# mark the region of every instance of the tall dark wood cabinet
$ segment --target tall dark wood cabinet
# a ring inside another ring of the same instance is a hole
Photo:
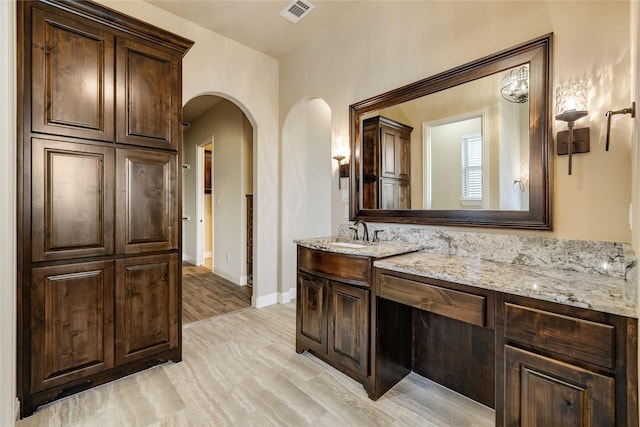
[[[411,209],[410,194],[411,165],[410,136],[413,128],[382,116],[377,116],[364,120],[363,125],[362,163],[363,167],[363,209]]]
[[[181,270],[180,153],[182,133],[181,61],[193,42],[90,2],[70,0],[18,1],[19,110],[18,137],[18,269],[18,391],[23,417],[31,414],[40,404],[101,384],[164,361],[181,359]]]

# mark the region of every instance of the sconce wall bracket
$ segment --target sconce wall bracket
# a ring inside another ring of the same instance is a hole
[[[349,167],[350,167],[349,163],[344,163],[346,164],[340,164],[339,167],[339,177],[342,178],[348,178],[349,176]]]
[[[574,139],[574,143],[571,154],[584,153],[590,152],[590,128],[573,129]],[[556,145],[557,151],[557,155],[568,155],[568,147],[569,131],[562,131],[557,133]]]

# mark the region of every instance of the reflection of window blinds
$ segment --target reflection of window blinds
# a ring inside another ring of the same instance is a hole
[[[482,200],[482,137],[480,133],[463,136],[462,141],[462,198],[469,200]]]

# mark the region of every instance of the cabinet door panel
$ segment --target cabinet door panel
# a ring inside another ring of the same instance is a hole
[[[119,365],[177,347],[179,322],[178,315],[177,287],[179,270],[176,254],[159,255],[116,260],[116,363]]]
[[[307,349],[315,351],[321,354],[325,354],[327,350],[327,302],[326,304],[327,295],[328,281],[317,277],[300,273],[298,274],[297,303],[297,350],[302,351]]]
[[[117,142],[166,149],[177,150],[181,129],[178,125],[180,89],[178,84],[180,71],[179,63],[174,56],[140,43],[120,38],[117,42],[117,115]]]
[[[33,269],[31,292],[31,383],[32,391],[38,391],[85,377],[113,367],[113,262],[108,261],[38,268]]]
[[[175,249],[178,247],[177,198],[177,155],[169,153],[127,149],[117,149],[117,169],[116,186],[117,190],[116,211],[116,252],[122,254],[127,254]]]
[[[114,140],[114,37],[101,29],[101,27],[88,25],[34,8],[32,34],[32,76],[33,80],[32,99],[32,127],[34,131],[109,141]]]
[[[505,425],[526,427],[545,426],[579,427],[592,426],[602,427],[615,425],[615,383],[614,379],[584,369],[512,347],[505,346],[506,402]]]
[[[401,134],[398,138],[398,148],[396,153],[397,169],[398,173],[397,177],[400,179],[410,180],[411,174],[411,155],[410,138]]]
[[[363,377],[367,375],[369,315],[369,291],[331,281],[329,317],[329,357],[344,366],[354,371]]]
[[[108,255],[113,254],[114,235],[113,230],[114,209],[113,204],[113,182],[114,150],[111,148],[39,139],[32,139],[32,261],[39,261]]]
[[[381,155],[381,159],[380,163],[381,167],[381,177],[396,178],[398,173],[397,167],[399,161],[396,157],[399,153],[399,147],[398,143],[399,137],[398,133],[382,128],[381,131],[381,135],[380,139],[381,143],[381,147],[380,151]]]

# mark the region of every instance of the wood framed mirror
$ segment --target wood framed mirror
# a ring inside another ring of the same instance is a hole
[[[374,222],[493,227],[548,230],[552,228],[551,213],[552,163],[551,134],[551,58],[552,38],[551,34],[354,104],[350,106],[350,130],[351,150],[350,173],[350,218]]]

